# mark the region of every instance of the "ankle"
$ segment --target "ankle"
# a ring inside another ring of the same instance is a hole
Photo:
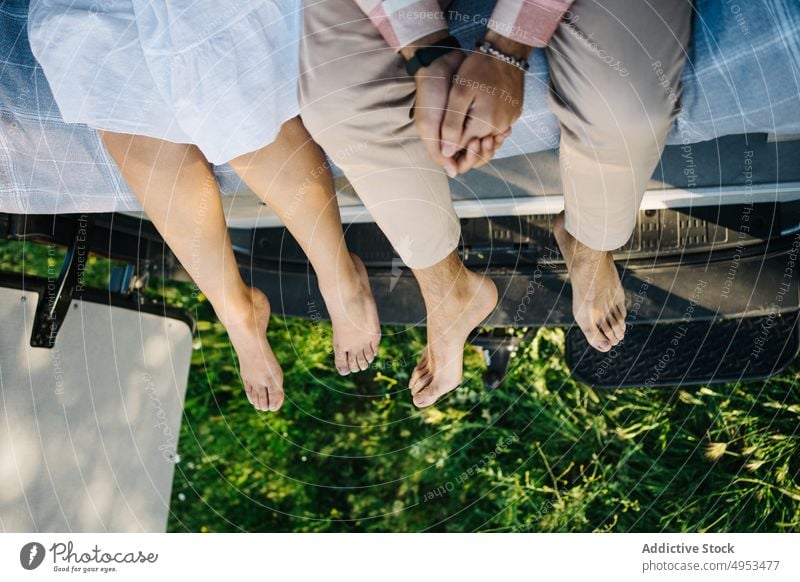
[[[580,260],[590,262],[596,262],[601,260],[608,256],[612,256],[610,252],[605,250],[598,250],[590,247],[573,238],[574,241],[573,246],[573,256]]]
[[[482,275],[470,270],[462,264],[454,283],[452,289],[457,298],[466,300],[474,296],[476,289],[483,285],[486,278]]]
[[[482,289],[486,282],[485,277],[468,269],[464,265],[448,279],[439,284],[427,286],[422,289],[424,299],[429,306],[437,306],[437,310],[450,308],[454,310],[461,310],[473,303],[477,299],[483,297]]]
[[[360,273],[349,257],[347,260],[340,264],[334,273],[328,275],[322,274],[317,276],[319,287],[323,295],[330,294],[335,294],[340,297],[353,297],[362,293],[362,283]]]
[[[568,252],[573,256],[590,261],[595,261],[612,256],[612,252],[607,250],[598,250],[588,246],[576,238],[566,227],[564,213],[562,212],[553,219],[552,228],[558,244],[562,252]]]
[[[257,301],[253,294],[259,292],[244,284],[229,292],[219,301],[212,304],[219,320],[227,327],[241,325],[242,323],[254,320],[256,315],[260,315],[265,308],[269,313],[269,305],[267,300],[262,303]]]

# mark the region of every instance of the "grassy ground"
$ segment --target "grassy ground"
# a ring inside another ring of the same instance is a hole
[[[412,407],[405,386],[424,337],[423,329],[386,329],[377,366],[354,377],[340,378],[331,363],[329,325],[310,321],[273,319],[268,336],[284,369],[288,400],[279,414],[255,413],[239,386],[234,355],[207,302],[192,298],[189,285],[171,285],[152,289],[172,304],[191,310],[201,323],[187,394],[169,528],[175,531],[800,531],[800,393],[796,367],[767,381],[688,388],[597,391],[574,381],[564,363],[564,332],[545,328],[513,358],[511,373],[501,387],[487,394],[481,381],[482,359],[473,349],[467,352],[467,385],[435,408],[419,411]],[[6,243],[0,246],[0,268],[41,273],[53,259],[44,247]],[[108,261],[93,260],[89,267],[90,284],[102,285],[108,275]]]

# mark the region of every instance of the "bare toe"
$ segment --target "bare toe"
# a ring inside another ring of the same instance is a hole
[[[435,398],[431,398],[429,393],[433,390],[424,391],[415,395],[412,400],[413,404],[418,408],[425,408],[435,403]]]
[[[597,350],[605,353],[611,349],[612,345],[607,337],[599,327],[595,327],[594,330],[584,331],[588,342]]]
[[[355,353],[348,351],[347,356],[348,366],[351,373],[355,373],[359,371],[359,369]]]
[[[432,382],[433,378],[432,374],[427,370],[422,370],[419,374],[413,384],[410,385],[412,396],[416,396],[430,386]]]
[[[254,394],[256,402],[256,408],[261,411],[265,411],[269,409],[268,402],[268,397],[266,389],[262,386],[258,386],[253,389]]]
[[[339,374],[343,376],[350,374],[350,369],[347,357],[347,352],[336,349],[335,352],[335,366]]]
[[[246,383],[245,384],[245,391],[247,398],[249,402],[253,407],[258,408],[258,402],[253,392],[252,386]]]
[[[421,380],[430,376],[427,366],[427,350],[424,350],[417,365],[413,371],[409,383],[409,387],[413,395],[414,395],[425,387],[428,383]]]
[[[619,340],[613,330],[612,326],[610,322],[610,318],[605,318],[607,319],[598,326],[601,332],[612,347],[618,344]]]
[[[420,384],[420,379],[425,375],[418,366],[415,368],[409,381],[409,388],[413,396],[414,395],[421,390],[424,386]]]
[[[614,311],[615,314],[613,327],[615,332],[620,339],[624,339],[624,336],[627,330],[627,321],[626,323],[627,314],[625,308],[617,306]]]
[[[271,411],[278,411],[282,406],[284,402],[285,397],[283,389],[277,387],[271,386],[267,389],[268,403],[267,409]]]
[[[615,345],[619,343],[623,340],[625,332],[625,324],[624,320],[615,315],[613,315],[608,318],[607,322],[610,332],[616,340]]]
[[[436,387],[436,386],[430,384],[413,396],[413,401],[414,405],[419,408],[426,408],[436,403],[440,396]]]

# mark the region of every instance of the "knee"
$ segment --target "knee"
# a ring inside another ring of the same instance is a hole
[[[660,87],[637,87],[632,84],[604,96],[601,107],[593,107],[590,114],[586,117],[588,135],[591,143],[601,151],[606,150],[616,151],[622,149],[630,156],[645,155],[650,158],[651,153],[661,150],[675,116],[676,105]]]
[[[282,144],[284,143],[293,145],[306,143],[310,137],[309,133],[302,119],[298,116],[290,119],[284,122],[275,141]]]
[[[567,139],[597,157],[611,159],[623,155],[627,157],[651,154],[660,150],[675,117],[678,91],[662,87],[649,71],[635,79],[632,74],[626,78],[611,78],[607,71],[602,75],[594,75],[595,82],[590,85],[578,84],[583,88],[567,95],[551,94],[551,107],[559,119]]]

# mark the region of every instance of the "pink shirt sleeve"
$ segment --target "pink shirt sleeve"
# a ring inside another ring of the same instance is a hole
[[[569,8],[574,0],[498,0],[488,25],[490,29],[499,34],[526,45],[538,47],[546,46],[560,23],[565,13]]]
[[[448,25],[445,14],[437,0],[354,0],[378,29],[389,45],[397,50],[429,34],[447,29]],[[488,24],[490,29],[513,40],[529,46],[546,46],[562,19],[574,0],[498,0]]]
[[[377,28],[390,46],[398,50],[425,36],[448,28],[447,20],[438,0],[354,0]]]

